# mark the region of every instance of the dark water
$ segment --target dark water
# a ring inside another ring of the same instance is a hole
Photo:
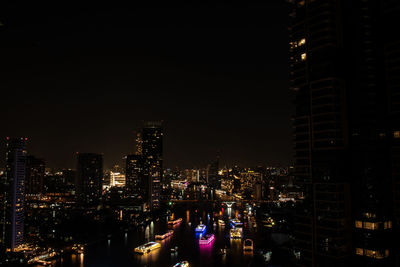
[[[154,235],[164,233],[168,230],[168,226],[166,222],[166,218],[161,218],[147,226],[137,230],[112,236],[109,240],[102,241],[87,247],[84,254],[67,256],[54,262],[55,266],[59,267],[63,266],[98,267],[131,266],[172,266],[179,261],[188,260],[191,266],[267,266],[264,262],[257,262],[253,253],[244,254],[242,250],[242,242],[248,238],[253,239],[255,248],[259,247],[266,242],[266,238],[265,234],[258,232],[256,228],[252,227],[250,219],[244,220],[243,236],[243,240],[230,240],[229,235],[230,226],[227,220],[229,216],[234,217],[236,211],[229,209],[224,211],[222,215],[226,218],[225,222],[226,226],[212,226],[218,220],[212,216],[219,216],[219,211],[211,212],[202,211],[196,212],[187,210],[175,215],[175,218],[183,218],[182,224],[173,227],[174,235],[161,242],[161,248],[157,249],[146,255],[139,255],[134,253],[134,248],[149,241],[154,241]],[[195,227],[200,223],[200,218],[207,227],[207,233],[215,233],[215,241],[212,245],[204,246],[199,246],[198,241],[194,232]],[[227,255],[221,255],[218,253],[221,248],[227,248]],[[171,253],[170,249],[178,245],[178,253]]]

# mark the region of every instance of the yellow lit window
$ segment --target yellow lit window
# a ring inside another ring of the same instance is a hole
[[[393,137],[397,139],[400,138],[400,131],[394,131],[393,133]]]
[[[305,0],[302,0],[298,2],[298,6],[301,7],[305,5]]]
[[[371,250],[365,249],[365,256],[374,258],[376,253],[375,251]]]
[[[385,256],[383,252],[379,251],[377,251],[375,255],[375,258],[378,259],[383,259]]]
[[[358,228],[362,228],[363,226],[362,225],[362,221],[355,221],[355,227]]]
[[[363,249],[361,248],[356,248],[356,254],[359,255],[363,256]]]
[[[305,61],[307,56],[306,53],[302,53],[301,56],[301,60],[304,61]]]
[[[378,229],[378,223],[366,222],[364,222],[364,228],[366,229],[373,230]]]
[[[385,257],[389,257],[389,250],[387,250],[389,249],[385,250]]]
[[[303,38],[299,41],[298,42],[298,46],[301,46],[305,44],[306,43],[306,39],[304,38]]]

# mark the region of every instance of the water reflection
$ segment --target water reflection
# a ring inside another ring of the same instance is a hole
[[[67,256],[64,259],[64,266],[72,266],[76,267],[91,266],[105,266],[109,267],[126,266],[171,266],[179,261],[186,260],[190,260],[190,266],[248,266],[254,257],[252,253],[243,253],[242,240],[230,240],[229,235],[230,228],[228,218],[228,216],[232,216],[239,215],[240,211],[230,208],[224,210],[217,209],[214,214],[212,210],[191,210],[186,208],[174,213],[174,218],[182,218],[186,219],[185,223],[174,225],[168,225],[166,220],[161,220],[152,222],[148,225],[128,233],[124,231],[119,235],[112,235],[112,242],[108,240],[89,247],[84,256],[77,255]],[[161,247],[144,255],[133,254],[133,249],[138,246],[150,241],[154,241],[154,234],[164,234],[169,229],[175,230],[172,236],[160,241]],[[195,227],[199,224],[201,220],[207,225],[207,234],[215,234],[215,242],[207,246],[200,246],[198,241],[200,236],[195,234]],[[243,238],[252,238],[255,242],[255,246],[265,238],[253,233],[257,230],[252,227],[252,223],[248,217],[242,221],[246,224],[243,229]],[[225,226],[218,224],[218,227],[214,227],[214,222],[218,222],[218,219],[224,220]],[[59,260],[55,266],[60,267],[62,262]],[[178,247],[178,251],[174,251],[175,247]]]
[[[84,253],[81,253],[80,256],[80,260],[79,258],[80,263],[80,267],[83,267],[84,265]]]

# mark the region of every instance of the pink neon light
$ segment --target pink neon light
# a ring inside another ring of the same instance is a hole
[[[199,239],[199,244],[202,245],[207,245],[211,243],[215,240],[215,238],[214,234],[212,234],[206,239]]]

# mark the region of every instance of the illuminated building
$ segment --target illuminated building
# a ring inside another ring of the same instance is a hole
[[[110,186],[123,187],[125,186],[126,182],[126,178],[125,174],[119,173],[121,172],[116,172],[110,171]]]
[[[248,170],[248,171],[240,173],[241,193],[244,195],[249,195],[254,193],[256,183],[260,183],[262,180],[262,174],[258,172],[255,172],[251,170]]]
[[[76,191],[78,198],[84,202],[88,203],[92,203],[98,201],[101,195],[102,186],[103,170],[103,157],[101,154],[89,153],[78,153],[77,168],[77,172]]]
[[[12,250],[23,244],[24,228],[24,200],[25,196],[24,189],[26,165],[26,159],[27,153],[26,148],[27,138],[7,138],[6,159],[6,164],[5,199],[2,219],[3,223],[2,228],[2,239],[6,248]]]
[[[148,202],[151,209],[158,209],[160,205],[161,182],[163,173],[163,139],[162,122],[147,122],[143,124],[142,135],[142,152],[144,163],[144,174],[145,180],[147,177],[147,183],[144,188],[146,187],[147,195],[144,199],[148,199]]]
[[[145,181],[144,172],[144,161],[142,155],[128,155],[126,158],[126,185],[125,187],[128,194],[141,196],[143,200],[146,193],[147,195],[145,188],[147,188],[147,178]]]
[[[45,164],[44,160],[36,158],[36,157],[29,155],[28,155],[26,160],[26,164],[25,187],[25,194],[43,194],[44,179],[45,173]]]
[[[217,159],[212,162],[208,165],[207,170],[207,182],[212,189],[220,189],[221,187],[221,180],[218,174],[219,161],[219,157],[217,157]]]
[[[291,88],[295,94],[296,112],[294,120],[295,166],[295,182],[304,195],[304,199],[298,202],[295,221],[295,250],[299,251],[297,264],[301,266],[341,266],[350,264],[372,266],[393,266],[391,244],[393,204],[392,183],[398,181],[399,149],[387,145],[396,142],[394,132],[399,124],[398,92],[399,34],[387,30],[396,23],[399,10],[399,1],[292,0],[289,48],[290,52],[290,76]],[[396,162],[397,170],[390,162]],[[400,200],[400,190],[396,188],[398,196]]]

